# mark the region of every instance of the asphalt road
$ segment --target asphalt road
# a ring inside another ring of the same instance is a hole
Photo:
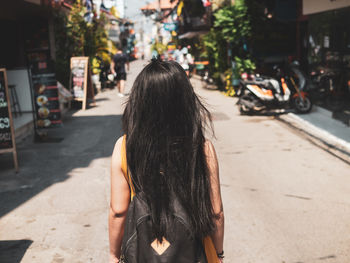
[[[226,222],[225,235],[225,262],[254,263],[295,263],[327,262],[350,263],[350,170],[347,164],[314,145],[302,136],[271,116],[240,116],[235,105],[235,99],[227,97],[219,92],[203,89],[199,80],[193,79],[196,91],[206,102],[213,115],[216,137],[213,141],[219,158],[221,183]],[[108,251],[107,218],[109,203],[109,170],[110,158],[115,140],[121,135],[120,122],[124,100],[118,97],[114,89],[97,94],[97,106],[84,111],[77,111],[65,120],[65,127],[55,132],[65,139],[59,143],[34,144],[30,138],[18,145],[19,159],[21,171],[16,175],[11,171],[12,160],[10,155],[0,155],[0,263],[28,262],[49,263],[107,262]],[[138,61],[131,63],[131,71],[128,76],[127,90],[129,90],[136,75],[142,68],[145,62]]]

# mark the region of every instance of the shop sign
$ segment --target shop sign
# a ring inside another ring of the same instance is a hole
[[[83,99],[84,97],[84,87],[86,83],[87,67],[88,63],[88,59],[84,58],[72,58],[71,60],[71,64],[72,84],[72,92],[75,99]]]
[[[303,14],[305,15],[317,13],[335,9],[342,8],[350,6],[350,0],[303,0]]]
[[[167,31],[176,31],[177,29],[177,23],[164,23],[164,29]]]
[[[92,84],[91,75],[91,71],[88,57],[71,57],[70,66],[71,71],[70,82],[70,90],[72,93],[74,100],[82,102],[82,107],[84,111],[87,106],[88,99],[92,99],[95,104],[94,94],[94,90]]]

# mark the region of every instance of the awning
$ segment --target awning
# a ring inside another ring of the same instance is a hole
[[[350,6],[350,1],[348,0],[341,0],[337,1],[331,0],[303,0],[303,15],[307,15],[326,11],[333,10]]]
[[[181,39],[186,39],[184,38],[190,39],[198,36],[203,35],[209,32],[210,31],[192,31],[185,33],[179,36],[178,38]]]

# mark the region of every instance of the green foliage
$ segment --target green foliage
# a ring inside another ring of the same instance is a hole
[[[67,16],[62,13],[56,10],[53,15],[54,19],[55,40],[56,50],[56,59],[55,64],[56,76],[57,80],[61,82],[67,88],[69,84],[70,64],[70,59],[72,52],[71,50],[73,43],[72,39],[68,37],[66,29],[67,20]]]
[[[84,15],[86,11],[85,7],[79,3],[81,2],[77,0],[68,16],[58,10],[54,11],[54,24],[56,40],[56,72],[57,78],[64,86],[68,87],[69,83],[70,59],[73,56],[88,56],[94,73],[98,73],[98,67],[99,65],[94,58],[98,55],[105,63],[110,64],[111,54],[117,51],[110,40],[108,40],[108,35],[105,27],[108,22],[107,18],[103,14],[97,19],[95,18],[92,23],[87,23],[84,19]]]
[[[239,79],[241,74],[243,73],[247,73],[249,74],[253,72],[256,68],[255,63],[250,59],[246,59],[240,58],[236,55],[233,60],[234,62],[235,67],[227,69],[225,72],[225,86],[226,92],[224,93],[228,96],[232,96],[232,98],[235,94],[235,90],[233,84],[234,80],[235,80]]]
[[[167,45],[164,44],[160,42],[154,42],[156,43],[152,44],[151,49],[152,52],[153,50],[157,51],[158,54],[163,54],[167,49]]]
[[[248,0],[236,0],[234,5],[227,5],[224,7],[217,10],[214,14],[215,19],[214,26],[207,35],[204,36],[202,41],[205,51],[203,54],[210,62],[210,71],[214,78],[218,79],[221,74],[225,86],[229,96],[234,96],[234,90],[232,86],[232,80],[239,78],[240,74],[244,72],[251,72],[255,69],[255,65],[247,51],[243,49],[243,43],[246,43],[250,41],[252,33],[252,28],[251,17],[249,13],[249,7],[253,4]],[[228,48],[230,48],[232,55],[231,59],[234,66],[232,69],[228,57]]]
[[[227,43],[224,38],[222,32],[216,30],[213,28],[202,38],[202,42],[204,47],[204,51],[201,56],[208,59],[210,63],[209,64],[209,69],[212,74],[214,78],[218,80],[220,73],[225,71],[228,67],[227,62]]]
[[[231,96],[231,97],[235,96],[236,92],[233,85],[232,80],[233,82],[233,72],[232,68],[230,68],[225,71],[225,95],[227,96]]]
[[[238,2],[231,6],[231,5],[218,10],[214,15],[215,19],[214,26],[218,29],[220,29],[224,37],[227,41],[235,44],[239,44],[243,38],[248,38],[251,34],[251,28],[250,19],[248,15],[248,9],[244,1],[236,1]]]
[[[71,47],[72,56],[84,56],[84,45],[85,35],[87,31],[88,27],[88,26],[84,19],[84,13],[85,9],[80,3],[80,1],[77,1],[73,6],[67,20],[66,27],[67,36],[70,41],[73,45]]]
[[[235,65],[235,69],[233,73],[235,74],[235,77],[239,77],[240,75],[241,74],[245,72],[248,73],[252,73],[256,68],[255,63],[250,59],[245,59],[235,56],[234,59]]]
[[[117,50],[112,42],[108,39],[108,35],[105,26],[108,22],[108,21],[104,14],[101,14],[100,19],[95,19],[93,23],[87,25],[87,29],[85,33],[85,37],[84,54],[89,57],[94,72],[98,68],[96,67],[96,63],[92,63],[95,56],[99,56],[105,64],[110,64],[111,60],[112,54],[115,54]]]

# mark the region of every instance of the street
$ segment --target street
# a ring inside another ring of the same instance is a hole
[[[203,89],[198,78],[192,78],[196,92],[205,100],[213,116],[216,139],[211,139],[216,148],[220,167],[221,186],[225,215],[225,262],[252,263],[297,263],[330,262],[345,263],[350,262],[350,171],[349,165],[319,148],[299,134],[272,116],[240,116],[234,98],[227,97],[218,91]],[[20,171],[17,175],[13,172],[11,155],[2,155],[0,161],[0,263],[7,263],[47,263],[108,262],[108,235],[107,218],[109,206],[109,180],[110,158],[115,142],[121,135],[121,116],[125,99],[117,96],[116,90],[108,90],[96,95],[97,106],[84,111],[76,111],[64,121],[64,127],[55,131],[56,136],[65,138],[60,143],[33,144],[31,137],[20,143],[18,149]],[[147,61],[133,61],[130,66],[126,89],[129,91],[136,76]]]

